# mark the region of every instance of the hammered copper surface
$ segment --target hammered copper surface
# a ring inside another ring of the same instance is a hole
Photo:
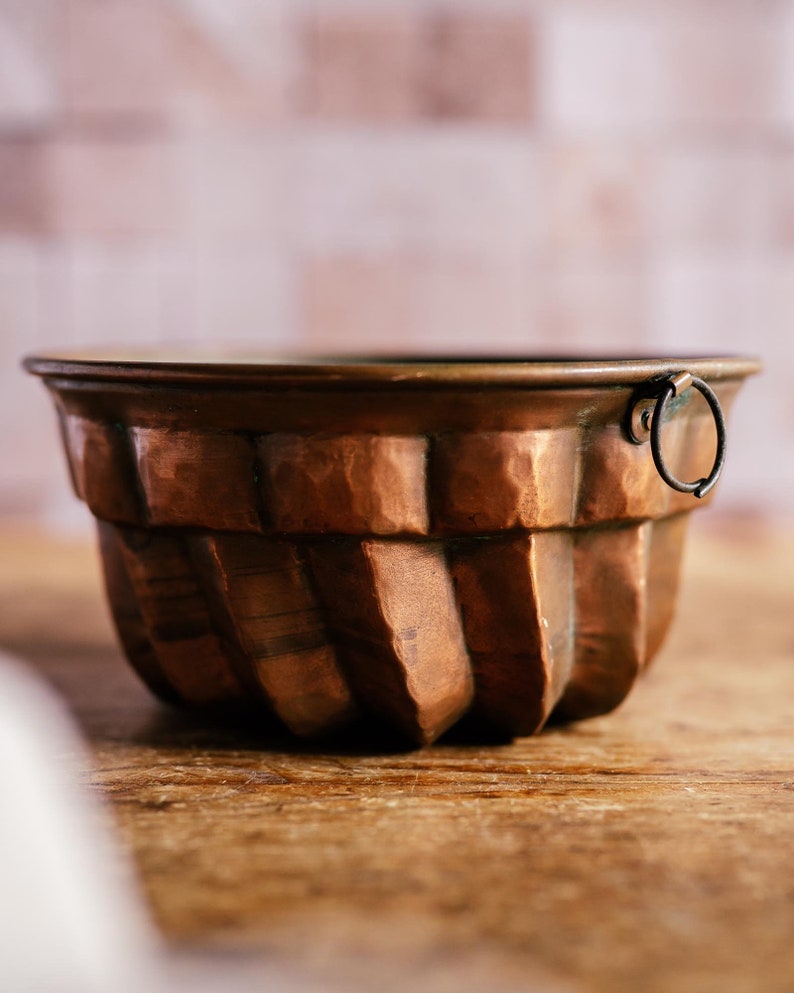
[[[168,366],[33,360],[28,365],[45,377],[56,398],[75,489],[99,519],[108,593],[121,640],[132,664],[156,694],[190,704],[251,702],[302,737],[331,731],[364,716],[377,718],[414,743],[431,742],[465,715],[510,736],[536,732],[550,718],[568,720],[600,714],[617,706],[660,645],[673,614],[688,513],[699,501],[669,489],[657,474],[647,445],[631,445],[621,425],[637,385],[661,370],[687,369],[709,378],[726,411],[743,377],[757,369],[751,359],[606,363],[523,362],[258,366]],[[715,445],[708,407],[691,391],[675,401],[665,430],[665,455],[687,478],[708,473]]]

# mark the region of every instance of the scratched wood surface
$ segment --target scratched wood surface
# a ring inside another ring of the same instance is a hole
[[[368,753],[340,742],[326,752],[230,726],[215,727],[155,703],[122,663],[102,601],[95,549],[13,529],[0,532],[0,645],[31,661],[61,690],[93,748],[94,764],[85,781],[108,801],[135,860],[155,918],[172,949],[213,960],[230,974],[265,957],[319,988],[401,990],[665,991],[791,993],[794,976],[794,535],[748,525],[706,530],[697,522],[690,541],[678,619],[657,663],[615,714],[508,744],[481,746],[445,741],[424,751]]]

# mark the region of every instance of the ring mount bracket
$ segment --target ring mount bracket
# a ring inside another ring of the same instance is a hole
[[[634,394],[627,409],[624,428],[629,440],[639,445],[650,441],[652,454],[657,471],[666,484],[678,492],[691,493],[697,498],[702,498],[711,490],[720,477],[724,463],[726,446],[726,426],[724,416],[716,394],[703,380],[693,376],[686,370],[647,380]],[[675,398],[683,397],[691,387],[701,393],[709,405],[714,420],[717,439],[717,448],[714,463],[708,475],[700,479],[690,482],[679,480],[668,467],[662,449],[661,428],[668,410],[673,414]]]

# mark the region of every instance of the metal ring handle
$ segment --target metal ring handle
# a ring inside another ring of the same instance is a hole
[[[714,392],[703,380],[686,373],[681,373],[671,376],[661,385],[652,418],[650,434],[651,448],[655,465],[660,476],[671,488],[680,492],[693,493],[696,498],[702,498],[711,490],[718,480],[724,465],[726,446],[726,428],[725,419],[718,398]],[[669,401],[678,394],[686,391],[691,386],[698,390],[704,397],[708,403],[714,419],[717,437],[717,448],[714,463],[708,476],[692,482],[684,482],[676,478],[667,466],[662,450],[661,431],[663,420]]]

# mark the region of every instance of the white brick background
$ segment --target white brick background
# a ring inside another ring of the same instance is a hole
[[[0,515],[34,515],[66,526],[86,519],[69,494],[55,424],[43,389],[18,371],[18,357],[31,350],[82,345],[241,343],[281,352],[290,348],[438,351],[684,353],[750,352],[763,356],[768,368],[739,398],[730,431],[730,459],[714,513],[791,514],[794,502],[794,158],[794,0],[591,0],[485,0],[369,3],[340,0],[0,0]]]

